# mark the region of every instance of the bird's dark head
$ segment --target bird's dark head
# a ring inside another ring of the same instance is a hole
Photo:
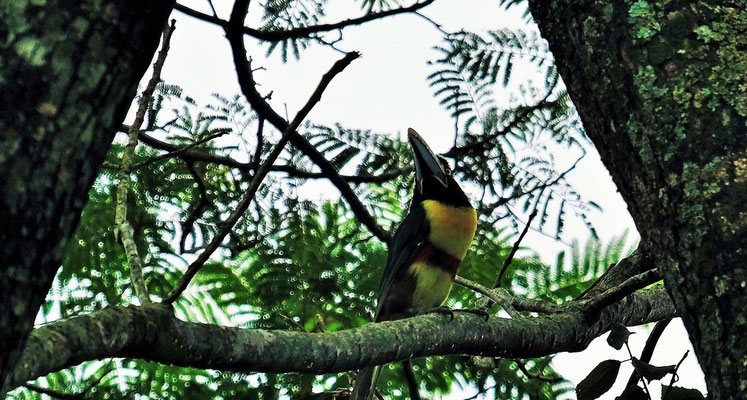
[[[461,207],[471,206],[469,199],[452,176],[446,160],[436,155],[418,133],[414,129],[408,128],[408,139],[413,149],[415,169],[415,186],[413,196],[413,204],[417,204],[425,200],[436,200],[444,204]]]

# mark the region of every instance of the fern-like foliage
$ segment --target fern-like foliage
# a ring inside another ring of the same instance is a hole
[[[121,245],[114,237],[114,209],[116,191],[113,185],[114,174],[109,170],[104,170],[89,194],[89,200],[83,211],[78,227],[64,254],[62,266],[56,278],[57,284],[61,285],[64,301],[57,297],[48,299],[45,309],[49,310],[59,305],[59,312],[64,316],[120,304],[123,296],[131,292],[127,262]],[[164,258],[164,254],[174,253],[171,245],[164,237],[165,227],[156,214],[156,210],[149,206],[150,202],[143,191],[133,190],[132,195],[128,197],[128,214],[135,233],[135,241],[139,251],[142,255],[146,278],[155,293],[165,290],[168,285],[163,280],[165,276],[173,275],[177,270],[172,263]],[[112,155],[121,150],[121,146],[115,145],[109,159],[113,161]]]
[[[330,331],[357,327],[369,322],[388,249],[368,234],[345,204],[337,199],[322,201],[310,194],[307,180],[289,173],[268,175],[249,208],[173,307],[179,317],[190,321],[255,328]],[[463,33],[445,43],[433,67],[443,69],[429,79],[443,103],[462,124],[452,156],[458,178],[475,197],[481,216],[475,243],[459,274],[490,287],[511,250],[521,220],[537,209],[537,229],[553,226],[560,237],[566,213],[582,214],[595,206],[583,200],[564,179],[563,170],[553,157],[556,147],[581,148],[582,130],[554,69],[548,66],[547,80],[537,90],[527,86],[518,96],[539,101],[499,104],[494,90],[512,79],[511,63],[522,57],[530,59],[543,51],[541,41],[502,30],[480,37]],[[170,153],[143,145],[136,149],[128,209],[149,290],[156,301],[166,295],[180,277],[190,260],[208,244],[244,194],[260,160],[264,159],[281,134],[269,127],[259,131],[257,117],[241,98],[216,95],[208,105],[199,105],[176,86],[161,83],[149,105],[146,131],[181,150]],[[158,365],[138,360],[109,360],[84,363],[37,380],[36,384],[72,394],[86,391],[88,397],[205,398],[209,397],[273,399],[282,396],[304,398],[318,390],[333,391],[350,387],[347,374],[308,375],[294,374],[234,374]],[[63,264],[42,313],[44,321],[134,301],[126,259],[113,231],[116,175],[124,146],[116,141],[91,192],[75,236],[66,249]],[[394,136],[366,130],[309,123],[298,129],[342,174],[364,178],[391,176],[381,180],[358,180],[353,189],[381,225],[393,232],[409,205],[412,161],[409,145]],[[485,363],[452,355],[414,361],[423,390],[432,395],[449,393],[456,385],[473,386],[482,392],[493,390],[497,398],[528,397],[550,400],[568,391],[568,383],[560,378],[552,383],[525,377],[512,360],[495,360]],[[609,245],[588,244],[582,253],[578,245],[558,256],[558,265],[546,266],[536,256],[515,256],[500,285],[532,297],[561,302],[581,291],[625,252],[622,239]],[[268,29],[283,29],[315,22],[324,14],[309,2],[272,1],[267,6]],[[295,148],[289,146],[277,162],[306,175],[317,171],[315,166]],[[397,364],[383,371],[384,395],[399,397],[408,389]],[[453,308],[475,308],[481,296],[456,286],[446,303]],[[533,374],[557,377],[547,358],[522,361]],[[39,398],[33,391],[16,390],[10,398]],[[389,7],[389,3],[365,1],[361,5],[376,10]],[[514,53],[502,56],[498,53],[514,48]]]
[[[525,268],[517,268],[515,272],[515,278],[513,282],[519,292],[525,293],[526,296],[545,300],[559,304],[574,298],[583,292],[611,266],[630,254],[636,246],[627,243],[629,233],[625,232],[605,244],[593,237],[589,238],[582,249],[577,241],[573,242],[569,251],[562,251],[557,255],[555,264],[550,266],[529,265]]]
[[[545,41],[536,33],[503,29],[488,32],[485,36],[464,32],[446,37],[443,44],[435,48],[438,56],[429,63],[435,69],[427,78],[440,102],[462,126],[457,135],[455,148],[446,153],[456,161],[455,169],[464,181],[473,181],[482,191],[480,210],[492,224],[506,218],[516,231],[529,214],[538,213],[536,229],[547,231],[558,238],[562,236],[565,219],[569,212],[583,220],[595,235],[588,214],[598,207],[592,202],[584,201],[564,177],[575,165],[556,161],[555,154],[560,148],[584,155],[584,136],[580,121],[560,80]],[[514,68],[517,63],[524,69],[531,68],[540,70],[546,78],[540,85],[533,83],[511,84]],[[494,94],[500,92],[514,94],[507,99],[497,99]]]
[[[393,6],[397,6],[402,3],[398,0],[361,0],[361,8],[366,9],[369,13],[371,12],[382,11],[393,8]]]
[[[261,30],[270,31],[284,31],[317,24],[325,14],[325,8],[326,0],[321,1],[299,0],[271,0],[266,3],[264,10],[263,23]],[[280,50],[280,55],[283,62],[287,61],[290,53],[298,60],[302,51],[308,47],[311,41],[308,37],[296,37],[270,42],[267,51],[268,56],[278,49]]]

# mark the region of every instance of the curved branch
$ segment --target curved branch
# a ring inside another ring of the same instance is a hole
[[[661,285],[633,294],[603,310],[593,321],[586,318],[582,310],[570,308],[566,311],[546,316],[508,319],[494,318],[486,322],[481,316],[465,313],[455,313],[452,320],[440,314],[429,314],[402,320],[367,325],[361,328],[325,333],[235,328],[182,321],[176,318],[169,307],[158,304],[136,307],[111,307],[86,315],[63,320],[34,330],[11,378],[11,388],[29,380],[85,361],[110,357],[139,358],[167,364],[241,372],[273,372],[332,373],[419,357],[452,354],[464,354],[513,358],[533,358],[564,351],[579,351],[616,323],[632,326],[673,317],[675,312],[668,295]]]
[[[399,14],[408,13],[413,13],[433,3],[436,0],[427,0],[422,2],[418,2],[410,6],[397,8],[374,13],[369,13],[363,16],[332,23],[314,25],[285,30],[277,30],[265,31],[242,26],[242,33],[253,37],[257,39],[274,42],[284,40],[308,37],[316,33],[339,30],[349,26],[358,25],[375,20]],[[180,4],[175,4],[174,9],[185,14],[201,20],[221,26],[225,29],[228,27],[229,22],[214,16],[200,12]]]
[[[230,43],[239,82],[242,92],[251,106],[260,118],[265,119],[282,132],[288,130],[289,123],[273,109],[263,96],[257,90],[252,70],[246,55],[242,30],[249,3],[249,0],[237,0],[234,5],[230,20],[226,30],[226,35]],[[293,128],[289,133],[291,143],[300,150],[320,168],[322,173],[337,187],[341,195],[348,203],[352,211],[361,222],[378,238],[386,243],[390,241],[391,235],[380,227],[345,180],[339,174],[335,167],[304,137]]]
[[[171,304],[180,296],[189,284],[191,280],[213,253],[221,244],[226,236],[230,233],[234,226],[243,215],[249,206],[271,167],[282,151],[289,140],[292,132],[298,127],[315,105],[319,102],[324,91],[335,76],[341,72],[354,60],[361,55],[356,52],[350,52],[343,58],[337,61],[328,72],[324,74],[320,82],[304,106],[285,129],[281,138],[254,175],[249,187],[239,203],[222,225],[205,249],[189,266],[183,277],[179,281],[169,295],[162,301],[166,304]]]

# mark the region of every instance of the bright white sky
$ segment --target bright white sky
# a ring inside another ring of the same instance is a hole
[[[344,126],[402,135],[409,126],[418,130],[437,152],[447,151],[453,140],[453,122],[446,110],[438,104],[425,80],[428,70],[425,62],[435,55],[431,47],[440,43],[441,35],[430,23],[415,15],[402,15],[344,30],[344,40],[337,46],[346,51],[358,50],[364,55],[336,77],[307,119],[329,125],[339,122]],[[228,43],[220,28],[174,11],[177,25],[162,76],[167,82],[179,85],[201,104],[208,103],[213,92],[229,98],[240,92]],[[261,92],[273,91],[272,104],[282,115],[286,107],[291,117],[303,106],[322,75],[342,54],[317,46],[304,52],[300,63],[292,59],[286,64],[281,63],[278,51],[268,59],[264,59],[265,51],[253,40],[247,39],[247,50],[253,58],[253,66],[266,68],[256,73]],[[595,151],[590,150],[588,155],[568,177],[578,192],[602,206],[605,211],[591,216],[603,242],[629,228],[631,242],[637,238],[635,227],[623,201]],[[500,8],[497,0],[440,0],[423,10],[424,14],[443,25],[444,29],[454,31],[464,28],[476,32],[501,28],[523,28],[520,11],[508,13]],[[705,384],[681,322],[677,320],[671,324],[656,350],[652,363],[660,365],[675,364],[686,350],[692,351],[681,369],[679,385],[705,390]],[[600,361],[611,358],[624,359],[628,357],[624,350],[616,351],[607,346],[603,336],[582,353],[557,355],[554,366],[568,379],[577,384]],[[538,252],[545,261],[552,261],[563,245],[531,231],[522,244]],[[357,4],[349,1],[329,0],[329,22],[362,15]],[[590,234],[579,220],[568,218],[565,240],[585,242]],[[631,336],[631,349],[639,355],[647,336],[647,328],[636,328],[639,334]],[[232,1],[214,0],[220,18],[228,19]],[[206,0],[179,0],[183,4],[210,14]],[[533,70],[514,71],[514,80],[531,79]],[[250,10],[250,21],[257,21],[262,14],[256,1]],[[319,191],[319,196],[333,197],[338,194],[331,184]],[[624,384],[632,369],[627,363],[621,371],[620,384]],[[612,399],[623,390],[619,384],[604,398]],[[576,156],[560,154],[557,159],[573,161]],[[456,392],[449,398],[464,398],[472,395]]]

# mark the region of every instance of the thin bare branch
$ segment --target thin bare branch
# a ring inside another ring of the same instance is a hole
[[[533,187],[532,188],[512,195],[507,197],[501,197],[497,202],[490,204],[487,208],[491,209],[507,203],[512,200],[515,200],[532,193],[538,190],[543,191],[561,181],[565,176],[576,168],[579,163],[586,155],[586,151],[584,149],[582,153],[570,167],[565,170],[556,177],[548,180],[543,183]]]
[[[267,120],[280,131],[285,132],[289,126],[288,122],[271,107],[265,98],[257,90],[257,84],[254,79],[251,66],[246,56],[242,30],[248,7],[248,0],[237,0],[234,5],[230,20],[226,30],[226,35],[230,43],[235,63],[240,87],[247,100],[259,117]],[[380,227],[345,180],[339,174],[335,167],[303,136],[294,129],[289,133],[291,143],[301,151],[320,168],[322,173],[326,175],[330,182],[337,187],[341,195],[348,203],[352,211],[357,217],[376,237],[388,244],[392,236]]]
[[[177,145],[160,140],[141,131],[139,138],[145,144],[153,148],[170,152],[179,152],[178,156],[186,161],[195,161],[216,164],[238,169],[242,171],[252,172],[256,168],[253,160],[249,163],[245,163],[226,156],[219,155],[203,151],[196,150],[192,148],[186,149]],[[342,179],[349,183],[355,184],[370,183],[381,183],[396,179],[412,172],[412,167],[406,167],[404,168],[376,175],[339,175]],[[330,179],[327,174],[319,172],[310,172],[291,165],[273,165],[270,172],[280,172],[287,173],[289,177],[304,179]],[[121,129],[127,131],[130,126],[123,125]],[[107,168],[115,168],[115,165],[103,165]]]
[[[190,212],[187,218],[182,225],[181,237],[179,243],[180,252],[184,253],[188,252],[185,247],[187,237],[194,231],[194,224],[197,219],[211,203],[208,198],[207,188],[206,184],[194,166],[193,162],[185,160],[184,161],[188,170],[197,184],[198,188],[199,200],[196,206]]]
[[[506,291],[500,291],[488,288],[476,282],[474,282],[460,276],[456,276],[454,282],[464,287],[484,295],[494,303],[501,307],[512,317],[517,317],[518,315],[517,311],[514,307],[513,302],[517,299]]]
[[[115,214],[115,234],[120,240],[124,248],[129,266],[133,286],[136,294],[142,304],[147,304],[151,302],[143,276],[141,260],[135,242],[133,229],[127,218],[127,201],[131,180],[130,174],[132,169],[132,162],[139,135],[140,128],[143,124],[148,106],[157,85],[160,81],[160,74],[168,53],[170,40],[175,27],[175,19],[164,30],[161,49],[154,64],[154,68],[152,76],[142,93],[135,119],[128,133],[128,142],[124,149],[118,177],[116,209]]]
[[[515,255],[519,248],[522,241],[529,229],[533,220],[538,213],[538,209],[536,207],[530,215],[523,230],[511,250],[509,254],[505,260],[503,265],[497,277],[494,287],[496,288],[500,287],[500,283],[504,275],[511,263]]]
[[[415,12],[433,3],[436,0],[427,0],[422,2],[418,2],[410,6],[397,8],[373,13],[369,13],[360,17],[345,20],[334,23],[322,24],[308,26],[285,30],[259,30],[243,26],[243,19],[240,29],[241,33],[251,36],[257,39],[274,42],[284,40],[309,37],[316,33],[333,31],[399,14]],[[185,14],[204,21],[212,23],[227,29],[230,22],[208,14],[203,13],[177,3],[175,4],[174,9]]]
[[[531,299],[514,296],[506,288],[499,288],[491,289],[478,283],[469,280],[460,276],[455,276],[455,283],[475,291],[484,295],[492,302],[500,306],[513,318],[518,317],[518,311],[536,312],[546,314],[561,312],[562,310],[560,306],[552,303],[535,299]]]
[[[688,349],[684,354],[682,358],[680,360],[676,365],[672,374],[672,377],[668,386],[665,392],[662,396],[662,399],[665,400],[667,399],[670,392],[674,384],[677,380],[678,376],[677,377],[677,372],[689,353]]]
[[[256,135],[257,142],[254,155],[252,162],[252,168],[255,174],[256,174],[260,166],[262,152],[264,145],[264,126],[265,118],[259,118],[257,130]]]
[[[251,170],[251,164],[238,161],[232,158],[194,149],[184,149],[181,146],[158,139],[141,131],[139,137],[140,141],[153,148],[169,152],[175,152],[183,149],[179,154],[180,158],[191,161],[196,161],[216,164],[247,171]],[[124,124],[120,129],[125,130],[130,128]]]
[[[164,154],[159,155],[134,165],[131,169],[136,169],[150,164],[156,162],[166,159],[176,157],[195,147],[229,133],[226,129],[225,131],[221,131],[189,144],[177,149]]]
[[[344,179],[350,183],[356,184],[363,183],[381,183],[393,180],[411,173],[414,169],[411,167],[407,167],[376,175],[341,175]],[[328,178],[325,174],[316,172],[309,172],[290,165],[276,165],[272,167],[273,172],[286,172],[289,176],[294,178],[315,179],[324,179]]]
[[[592,296],[588,296],[558,305],[540,300],[523,298],[512,295],[508,290],[498,287],[491,289],[482,285],[459,276],[455,276],[455,283],[485,295],[489,300],[485,308],[492,303],[499,304],[513,319],[518,316],[517,311],[539,312],[545,314],[550,314],[569,311],[569,309],[580,310],[589,318],[593,317],[609,306],[662,279],[656,269],[643,272],[630,278],[618,285],[610,288],[603,292],[597,292]],[[641,258],[635,257],[635,253],[631,256],[633,262],[639,262]],[[621,259],[620,264],[626,261]]]
[[[548,105],[548,100],[554,91],[558,78],[550,85],[544,98],[532,106],[529,106],[511,121],[511,122],[501,129],[491,134],[484,135],[480,140],[458,147],[454,147],[441,155],[455,159],[460,158],[469,153],[482,150],[495,139],[505,135],[520,123],[532,115],[535,111],[543,108]]]
[[[282,136],[253,178],[249,188],[233,212],[221,225],[219,230],[205,249],[189,267],[182,278],[168,296],[162,301],[166,304],[172,304],[183,292],[191,280],[212,254],[220,245],[226,236],[232,231],[233,227],[243,215],[250,204],[265,177],[289,140],[291,135],[306,117],[311,110],[321,99],[322,94],[334,77],[343,70],[354,60],[361,55],[356,52],[351,52],[335,63],[332,67],[322,78],[319,84],[307,102],[284,131]]]

